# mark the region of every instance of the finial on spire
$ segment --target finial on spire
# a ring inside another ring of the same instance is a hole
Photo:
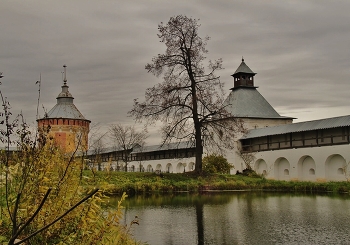
[[[244,62],[244,57],[242,55],[242,62]]]
[[[68,67],[64,64],[63,66],[64,70],[64,80],[63,81],[65,86],[67,84],[66,73],[66,67]]]

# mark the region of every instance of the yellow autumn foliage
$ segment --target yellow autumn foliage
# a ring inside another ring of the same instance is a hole
[[[0,237],[10,239],[14,230],[19,231],[38,209],[45,195],[48,196],[39,212],[20,233],[17,238],[22,240],[49,224],[59,217],[93,191],[81,185],[82,177],[85,182],[90,180],[83,175],[83,158],[68,156],[51,144],[47,144],[41,147],[23,147],[11,157],[7,168],[2,165],[1,173],[8,171],[6,186],[0,186],[2,195],[7,187],[7,198],[1,202]],[[107,212],[101,207],[108,198],[101,193],[105,186],[101,185],[98,192],[74,209],[51,226],[32,237],[24,244],[82,244],[86,245],[105,244],[137,244],[128,232],[128,228],[120,223],[123,215],[121,203],[127,196],[123,194],[117,208]],[[1,159],[5,158],[3,150],[0,154]]]

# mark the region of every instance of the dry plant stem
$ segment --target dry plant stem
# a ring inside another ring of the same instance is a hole
[[[17,212],[20,200],[21,194],[19,193],[18,192],[15,205],[13,213],[13,221],[12,219],[13,227],[12,236],[15,237],[17,236]]]
[[[99,191],[99,189],[95,189],[94,191],[80,201],[64,213],[53,221],[47,225],[38,230],[30,235],[19,242],[13,244],[13,245],[17,245],[21,244],[37,234],[48,228],[54,224],[58,221],[60,220],[69,213],[77,207],[88,199],[92,197],[93,195]],[[11,245],[10,243],[9,245]]]
[[[10,245],[15,243],[14,242],[15,240],[24,229],[24,228],[28,226],[37,215],[42,208],[52,189],[50,188],[49,188],[46,193],[40,204],[37,209],[34,213],[25,223],[21,228],[17,230],[18,227],[16,225],[16,215],[19,201],[20,194],[18,194],[16,202],[16,204],[14,212],[14,218],[15,218],[13,226],[13,231],[14,233],[9,243]]]
[[[13,221],[14,218],[11,213],[9,201],[9,157],[10,139],[9,120],[9,115],[7,103],[6,99],[4,98],[2,93],[0,89],[0,95],[2,102],[3,109],[5,117],[6,131],[6,135],[5,133],[7,144],[6,143],[6,148],[5,171],[5,188],[6,204],[8,211],[8,212],[10,215],[10,219]]]

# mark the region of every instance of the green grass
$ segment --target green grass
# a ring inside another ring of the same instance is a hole
[[[94,175],[89,170],[84,173],[84,184],[87,185],[101,188],[107,194],[119,194],[125,192],[132,194],[137,193],[163,193],[187,191],[190,192],[197,192],[215,190],[262,190],[292,192],[324,192],[343,193],[350,192],[350,182],[312,182],[290,181],[284,181],[270,180],[260,177],[250,177],[239,175],[209,174],[199,176],[193,173],[186,173],[176,174],[166,173],[159,175],[152,173],[98,172]]]

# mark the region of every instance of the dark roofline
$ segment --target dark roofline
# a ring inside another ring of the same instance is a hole
[[[74,120],[78,120],[87,121],[91,123],[91,120],[79,118],[71,118],[63,117],[65,118],[61,117],[45,117],[41,118],[35,120],[38,122],[39,120],[50,119],[63,119]]]
[[[242,85],[244,86],[239,86],[231,88],[229,89],[233,91],[234,90],[240,89],[240,88],[255,89],[260,88],[257,86],[248,86]]]
[[[131,151],[130,154],[142,153],[146,153],[159,151],[163,151],[179,149],[191,149],[196,147],[190,142],[188,141],[185,142],[175,142],[161,145],[153,145],[141,147],[134,147],[130,149],[127,149],[127,151]],[[111,147],[107,147],[100,149],[99,155],[100,154],[105,154],[115,152],[120,152],[124,151],[124,149],[113,146]],[[89,149],[87,154],[88,156],[96,154],[93,149]]]
[[[298,118],[284,116],[274,117],[261,117],[245,116],[236,116],[238,117],[233,116],[233,117],[238,118],[245,118],[260,119],[296,119]]]
[[[174,142],[166,144],[154,145],[149,146],[145,146],[142,148],[137,148],[132,151],[131,154],[140,153],[154,152],[159,151],[163,151],[181,149],[186,149],[195,148],[194,143],[190,142],[191,141],[188,141],[184,142]],[[138,150],[139,149],[141,150]]]
[[[248,139],[262,137],[267,136],[278,135],[297,132],[303,132],[322,129],[327,129],[341,127],[345,127],[350,126],[350,115],[345,115],[347,116],[343,116],[321,119],[313,120],[309,121],[294,123],[275,126],[270,127],[260,128],[249,130],[247,134],[240,139]]]

